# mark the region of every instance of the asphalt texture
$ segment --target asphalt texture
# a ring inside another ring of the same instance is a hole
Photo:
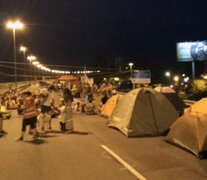
[[[0,180],[64,180],[132,180],[137,179],[134,175],[101,147],[101,145],[105,145],[118,155],[148,180],[207,180],[207,159],[199,159],[191,153],[165,142],[165,137],[150,137],[128,138],[119,131],[106,126],[107,119],[101,117],[97,115],[88,115],[78,112],[73,112],[74,126],[75,133],[71,134],[60,133],[59,123],[60,119],[56,118],[52,120],[52,131],[46,134],[41,134],[36,141],[31,141],[31,135],[26,134],[24,142],[16,142],[15,139],[20,136],[22,117],[17,114],[16,110],[12,110],[12,119],[8,120],[4,120],[4,129],[8,133],[0,137]],[[30,88],[29,90],[42,89],[36,85]],[[57,93],[56,102],[60,97]]]
[[[138,179],[102,148],[101,145],[105,145],[116,153],[148,180],[181,180],[185,179],[190,180],[202,180],[207,179],[207,160],[201,160],[192,154],[165,142],[163,137],[128,138],[118,131],[107,127],[106,124],[107,120],[97,115],[87,115],[77,112],[73,115],[75,132],[72,134],[64,134],[59,131],[59,118],[53,119],[52,126],[53,131],[39,137],[36,141],[31,141],[31,136],[27,135],[24,142],[16,142],[14,139],[20,135],[22,117],[17,115],[16,111],[12,111],[13,115],[10,120],[4,120],[4,130],[9,133],[0,138],[0,180],[14,180],[28,179],[41,180],[80,180],[84,179],[91,180],[131,180]]]

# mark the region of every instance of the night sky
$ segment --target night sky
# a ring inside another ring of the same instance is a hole
[[[12,35],[11,31],[5,28],[5,22],[9,19],[19,19],[25,23],[25,30],[17,32],[17,46],[23,44],[28,47],[30,52],[39,57],[41,62],[49,64],[86,65],[92,66],[97,59],[105,59],[109,65],[115,57],[123,57],[127,59],[138,58],[154,63],[176,62],[176,42],[183,41],[190,41],[203,40],[207,39],[207,20],[206,1],[176,0],[79,0],[0,0],[0,20],[1,24],[0,33],[0,60],[12,61],[13,57],[12,44]]]

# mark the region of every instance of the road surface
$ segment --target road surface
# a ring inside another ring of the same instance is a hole
[[[198,180],[207,180],[207,160],[201,160],[189,153],[172,145],[165,142],[164,137],[132,138],[128,138],[118,131],[107,127],[105,119],[99,116],[91,116],[76,112],[74,115],[74,120],[75,134],[63,134],[59,132],[59,119],[54,119],[52,124],[53,132],[38,138],[38,140],[33,142],[29,141],[21,142],[15,142],[14,139],[19,136],[21,127],[21,117],[14,111],[11,120],[4,120],[4,129],[9,133],[0,138],[0,180],[21,180],[25,179],[36,180],[109,180],[134,180],[138,178],[109,153],[100,146],[103,145],[111,150],[144,178],[148,180]],[[29,136],[25,138],[30,139]]]

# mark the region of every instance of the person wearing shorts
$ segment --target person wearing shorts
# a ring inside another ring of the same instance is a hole
[[[23,141],[24,139],[24,135],[26,130],[26,126],[30,125],[32,134],[33,134],[33,139],[36,139],[36,129],[37,117],[39,113],[37,109],[36,108],[35,104],[34,99],[31,95],[32,95],[31,92],[27,91],[28,92],[23,93],[24,104],[23,105],[23,121],[22,123],[21,136],[15,140],[19,141]]]
[[[48,88],[48,92],[44,94],[46,98],[42,105],[41,113],[46,114],[44,113],[50,114],[51,112],[51,105],[54,105],[54,95],[55,97],[54,92],[54,87],[53,85]],[[50,117],[49,123],[49,127],[50,131],[52,129],[51,126],[51,120],[52,120]]]

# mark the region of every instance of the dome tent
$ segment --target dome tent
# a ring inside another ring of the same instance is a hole
[[[154,135],[160,135],[164,132],[169,129],[173,122],[180,116],[174,107],[168,100],[165,96],[161,94],[150,88],[140,88],[131,91],[124,96],[122,98],[115,108],[110,117],[108,122],[108,126],[117,128],[127,136],[133,136]]]
[[[115,107],[122,97],[124,95],[118,94],[116,95],[115,95],[109,98],[106,103],[102,106],[101,111],[101,115],[105,117],[109,117],[112,113]]]
[[[170,87],[168,86],[162,86],[160,85],[155,88],[153,89],[156,90],[157,92],[164,93],[162,94],[167,93],[165,94],[170,93],[176,93],[176,91]]]
[[[190,151],[199,157],[204,156],[206,156],[207,152],[207,130],[206,132],[207,126],[207,115],[206,115],[202,113],[186,113],[175,122],[170,129],[170,130],[167,136],[167,141],[178,145]]]
[[[171,127],[167,137],[167,141],[178,145],[190,151],[200,158],[203,157],[207,157],[207,105],[207,98],[204,98],[194,104],[184,112],[186,113],[176,121],[175,121]]]
[[[156,86],[158,87],[154,88],[154,90],[161,93],[173,104],[175,108],[179,113],[181,115],[183,114],[185,105],[182,99],[180,98],[179,97],[175,90],[171,88],[168,86]]]

